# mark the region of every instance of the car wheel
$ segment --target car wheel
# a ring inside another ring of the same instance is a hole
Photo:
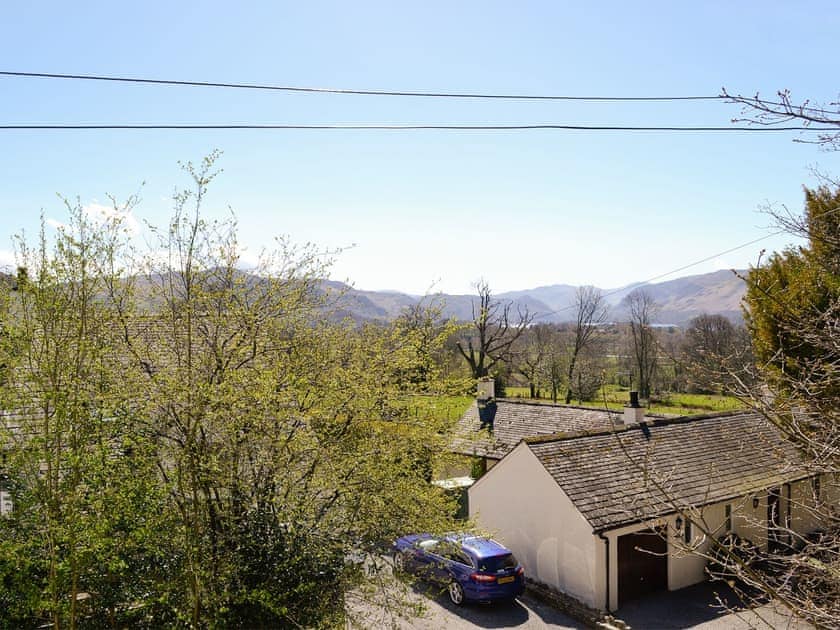
[[[400,552],[395,552],[393,558],[393,562],[394,572],[397,574],[404,574],[406,571],[406,567],[405,563],[406,559],[404,554]]]
[[[464,592],[463,588],[460,583],[453,579],[448,586],[448,591],[449,597],[452,603],[459,606],[464,602]]]

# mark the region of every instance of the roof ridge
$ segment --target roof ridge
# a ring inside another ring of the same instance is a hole
[[[517,405],[551,408],[576,410],[592,412],[605,412],[608,414],[621,414],[624,407],[617,409],[606,407],[594,407],[561,403],[555,403],[548,400],[544,401],[536,399],[510,398],[497,397],[493,399],[497,402],[507,403]],[[647,414],[647,418],[662,419],[677,417],[683,417],[671,414],[659,412]]]
[[[501,402],[519,405],[529,405],[543,407],[570,409],[589,411],[598,411],[612,413],[620,413],[620,411],[599,407],[590,407],[575,405],[570,405],[562,403],[556,403],[549,401],[543,401],[531,399],[509,398],[496,398],[496,403]]]
[[[740,416],[756,416],[757,412],[749,410],[736,410],[720,412],[673,417],[669,418],[655,417],[649,417],[637,425],[617,425],[577,431],[565,432],[523,438],[527,444],[541,444],[568,440],[585,437],[591,437],[603,435],[609,435],[621,432],[626,432],[643,424],[647,426],[659,427],[707,420]],[[614,412],[619,416],[619,412]]]

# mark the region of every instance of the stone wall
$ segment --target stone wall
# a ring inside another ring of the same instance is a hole
[[[629,626],[622,621],[589,606],[573,597],[539,581],[528,579],[526,589],[529,594],[581,622],[590,628],[601,630],[631,630]]]

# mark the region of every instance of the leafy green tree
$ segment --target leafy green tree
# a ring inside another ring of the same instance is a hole
[[[805,211],[803,221],[797,224],[797,232],[808,239],[807,245],[772,254],[767,262],[751,270],[748,278],[745,315],[752,338],[757,359],[767,365],[772,378],[778,383],[788,379],[807,379],[822,390],[828,387],[833,395],[837,386],[832,377],[834,364],[840,356],[837,351],[825,347],[824,339],[829,339],[840,291],[840,190],[823,186],[813,190],[805,189]]]
[[[436,299],[424,300],[406,308],[396,319],[393,325],[398,335],[406,346],[408,364],[395,366],[396,374],[406,389],[418,393],[430,393],[441,388],[445,390],[463,391],[469,388],[464,379],[450,373],[448,363],[452,353],[445,346],[464,327],[453,320],[443,320],[443,303]]]
[[[196,168],[186,166],[195,188],[175,196],[175,214],[168,230],[162,232],[157,255],[148,260],[146,282],[157,317],[141,324],[135,315],[124,317],[122,334],[133,360],[130,380],[158,449],[158,467],[169,491],[168,500],[178,523],[172,535],[185,560],[178,617],[195,626],[208,620],[305,625],[337,622],[343,610],[342,594],[349,583],[344,556],[406,530],[441,526],[450,510],[447,498],[428,483],[433,457],[444,437],[434,418],[410,418],[405,400],[412,391],[405,374],[421,374],[426,383],[434,377],[427,358],[438,338],[424,326],[407,332],[403,320],[388,328],[334,324],[322,313],[325,305],[316,287],[326,271],[317,252],[283,245],[248,275],[240,272],[235,222],[206,222],[200,211],[213,172],[215,155]],[[241,552],[242,543],[257,538],[265,531],[274,546],[267,557],[283,561],[282,566],[267,566],[263,557]]]
[[[840,535],[835,502],[826,498],[837,496],[840,473],[840,416],[840,361],[840,327],[840,208],[840,187],[828,185],[806,191],[804,215],[774,214],[779,224],[791,233],[806,239],[806,245],[771,255],[766,262],[750,270],[746,279],[745,314],[757,361],[754,370],[737,370],[722,364],[737,395],[775,424],[803,455],[803,465],[813,478],[810,495],[805,501],[811,517],[824,528],[819,534],[805,539],[784,524],[780,533],[793,549],[762,552],[762,562],[750,566],[739,557],[738,543],[730,538],[715,542],[714,557],[725,557],[733,575],[750,587],[742,592],[749,602],[769,597],[783,604],[792,614],[818,627],[836,627],[840,621],[837,584]]]
[[[147,256],[132,252],[118,221],[95,223],[78,207],[71,208],[73,223],[59,231],[51,250],[44,235],[34,251],[20,243],[28,278],[4,293],[0,349],[8,376],[0,389],[15,508],[11,519],[0,519],[0,598],[14,626],[129,626],[312,627],[343,624],[345,593],[366,578],[352,558],[375,553],[380,545],[407,531],[445,531],[452,528],[453,501],[428,481],[447,440],[448,420],[416,406],[416,391],[433,392],[443,387],[433,361],[448,333],[424,318],[421,326],[334,324],[318,284],[326,269],[319,251],[279,243],[252,274],[241,272],[235,220],[208,221],[202,212],[208,185],[214,177],[215,153],[196,167],[186,166],[193,188],[176,194],[174,215]]]
[[[154,471],[144,454],[149,446],[133,430],[134,418],[121,390],[119,365],[113,354],[115,322],[105,294],[120,239],[120,221],[94,222],[79,205],[68,205],[70,223],[59,228],[51,244],[42,230],[35,249],[22,240],[18,243],[22,266],[14,290],[5,295],[4,334],[0,351],[8,368],[2,387],[3,424],[1,436],[7,461],[7,474],[12,484],[14,504],[13,518],[0,519],[0,574],[18,576],[3,586],[11,626],[42,620],[57,628],[79,626],[95,605],[109,620],[141,594],[154,598],[154,563],[148,552],[165,553],[165,545],[159,545],[159,532],[164,529]]]

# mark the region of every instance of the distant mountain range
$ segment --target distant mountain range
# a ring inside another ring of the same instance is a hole
[[[744,281],[729,269],[705,274],[688,276],[660,283],[644,285],[659,307],[655,323],[681,326],[701,313],[720,314],[735,322],[740,322],[742,318],[740,303],[745,291]],[[344,293],[340,302],[340,313],[358,320],[389,320],[397,316],[407,307],[417,304],[422,298],[393,291],[371,291],[359,290],[336,281],[324,281],[322,285],[326,292]],[[572,320],[575,315],[574,302],[577,286],[557,284],[496,294],[495,299],[512,301],[514,308],[521,307],[536,315],[536,321],[558,323]],[[471,320],[474,295],[435,294],[425,299],[440,299],[444,305],[444,316],[464,320]],[[633,283],[617,289],[601,289],[610,308],[610,321],[628,321],[625,297],[640,284]]]
[[[701,313],[720,314],[735,322],[743,320],[740,304],[745,291],[745,282],[733,271],[723,270],[706,274],[688,276],[660,283],[644,285],[659,307],[655,320],[658,324],[682,326]],[[337,281],[323,280],[320,286],[323,291],[337,297],[334,315],[340,318],[349,317],[357,321],[388,321],[398,316],[407,308],[415,305],[422,300],[439,300],[443,305],[443,316],[465,321],[472,319],[472,307],[476,295],[433,294],[424,298],[394,291],[369,291],[357,289]],[[574,302],[577,286],[557,284],[530,289],[506,292],[495,295],[496,299],[511,302],[514,309],[525,308],[534,315],[537,322],[559,323],[573,320],[575,315]],[[601,289],[610,308],[609,320],[615,322],[628,321],[628,313],[625,297],[640,284],[634,283],[618,289]],[[0,283],[14,285],[15,277],[0,272]],[[140,282],[140,294],[145,289]]]

